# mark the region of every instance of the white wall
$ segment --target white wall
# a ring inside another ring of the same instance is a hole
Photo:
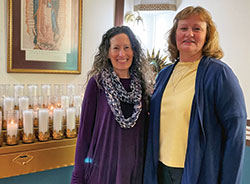
[[[110,28],[114,25],[114,14],[115,0],[83,0],[83,23],[82,38],[83,42],[82,47],[82,71],[81,75],[59,74],[33,74],[7,73],[7,0],[0,0],[0,84],[10,83],[11,84],[20,83],[27,84],[29,83],[34,84],[51,83],[49,84],[62,83],[84,83],[87,71],[89,70],[91,66],[93,61],[93,57],[101,41],[101,37],[106,30]]]

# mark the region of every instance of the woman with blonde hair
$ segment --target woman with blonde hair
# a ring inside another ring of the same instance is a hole
[[[148,141],[144,174],[144,184],[240,184],[244,150],[245,146],[246,110],[243,94],[237,78],[229,66],[220,60],[224,56],[219,44],[218,34],[214,23],[209,12],[205,9],[201,7],[194,7],[190,6],[179,12],[174,19],[173,26],[169,33],[168,44],[168,51],[170,55],[170,60],[175,63],[163,69],[158,75],[154,92],[152,96],[150,107],[150,121]]]

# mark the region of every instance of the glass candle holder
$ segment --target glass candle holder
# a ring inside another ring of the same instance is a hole
[[[11,110],[13,111],[7,111],[7,134],[6,141],[7,145],[14,145],[18,144],[19,139],[18,136],[18,121],[19,117],[18,117],[19,115],[17,111],[15,110]]]
[[[23,142],[26,143],[33,143],[35,139],[34,131],[33,120],[33,110],[24,110],[23,113]]]
[[[18,101],[19,101],[18,105],[19,103],[19,110],[23,110],[21,111],[26,110],[29,108],[29,98],[25,96],[21,96],[23,97],[19,97]]]
[[[51,92],[51,85],[49,84],[42,84],[41,87],[41,96],[51,96],[52,95]]]
[[[39,97],[37,96],[35,97],[29,97],[29,109],[34,109],[39,107]]]
[[[42,108],[48,108],[48,107],[51,103],[51,96],[39,96],[39,104],[41,105],[38,105]]]
[[[83,99],[84,93],[84,84],[77,84],[77,85],[76,95],[80,95]]]
[[[28,84],[27,86],[28,96],[31,97],[37,97],[38,95],[38,85],[36,84]]]
[[[76,109],[76,123],[79,123],[80,114],[82,101],[82,97],[80,95],[76,95],[75,97],[74,95],[74,101],[73,105]]]
[[[70,100],[69,97],[70,96],[61,96],[61,107],[64,109],[68,108],[70,103],[70,101],[68,100]]]
[[[54,84],[54,96],[63,96],[64,94],[64,86],[66,85],[62,84]]]
[[[23,96],[24,96],[24,85],[22,84],[14,84],[14,93],[15,105],[14,103],[15,107],[13,107],[17,110],[19,110],[19,98]]]
[[[12,97],[5,97],[3,101],[3,129],[6,129],[7,127],[7,112],[9,111],[13,111],[14,109],[14,98]]]
[[[54,101],[53,99],[54,107],[57,108],[61,108],[61,96],[64,96],[65,95],[64,88],[65,85],[63,84],[54,84],[54,97],[53,95]]]
[[[19,113],[20,111],[19,115],[20,113],[19,122],[19,128],[23,128],[23,112],[24,110],[28,110],[29,108],[29,99],[30,98],[26,97],[22,96],[24,97],[19,97],[18,101],[20,102],[18,102],[19,108]]]
[[[49,131],[49,110],[47,109],[39,109],[39,111],[38,126],[39,132],[38,137],[39,141],[48,141],[50,136]]]
[[[62,139],[63,137],[62,123],[63,121],[63,109],[59,108],[55,108],[57,109],[54,109],[53,116],[53,139]]]
[[[75,95],[76,89],[75,90],[75,85],[73,84],[67,84],[67,85],[66,89],[67,93],[68,96],[73,95]]]
[[[69,96],[61,96],[61,109],[62,107],[64,111],[63,114],[63,125],[66,125],[66,110],[69,106]]]
[[[66,134],[67,138],[71,138],[76,137],[76,118],[75,114],[76,110],[74,107],[69,107],[71,108],[67,108],[66,111]]]
[[[49,113],[49,126],[52,126],[53,124],[53,116],[54,106],[52,102],[48,107]]]
[[[32,109],[34,105],[38,103],[38,85],[36,84],[28,84],[27,87],[28,94],[29,100],[29,108]]]
[[[3,84],[3,94],[4,92],[3,97],[13,97],[13,89],[11,84]]]
[[[73,105],[73,97],[76,93],[76,88],[74,84],[67,84],[66,90],[67,88],[66,92],[67,91],[66,95],[69,96],[69,106],[72,107]]]
[[[22,84],[14,84],[14,97],[16,98],[20,98],[18,97],[24,96],[24,85]]]

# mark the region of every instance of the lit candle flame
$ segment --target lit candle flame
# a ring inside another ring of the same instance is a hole
[[[61,104],[59,102],[57,105],[58,108],[61,108]]]

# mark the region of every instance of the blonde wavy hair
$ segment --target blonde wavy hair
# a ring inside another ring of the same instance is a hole
[[[222,50],[219,44],[219,38],[218,33],[216,29],[215,23],[214,23],[210,14],[207,10],[199,6],[196,7],[190,6],[184,9],[178,13],[175,17],[173,21],[173,27],[170,29],[168,39],[168,48],[167,50],[170,55],[169,59],[173,62],[175,62],[179,57],[179,52],[177,48],[176,41],[176,32],[179,21],[180,20],[186,19],[194,15],[198,15],[203,22],[204,20],[207,24],[207,27],[206,40],[203,47],[202,52],[203,56],[215,57],[213,58],[221,59],[224,55]]]

